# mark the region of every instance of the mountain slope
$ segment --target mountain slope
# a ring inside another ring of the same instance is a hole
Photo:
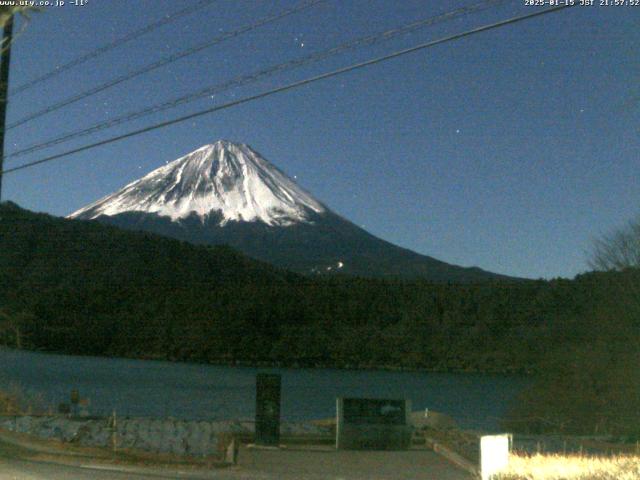
[[[288,177],[246,145],[220,141],[205,146],[152,172],[118,191],[70,215],[72,219],[94,219],[126,229],[148,231],[198,244],[218,245],[227,244],[254,258],[300,273],[340,273],[364,276],[387,277],[418,277],[433,281],[473,282],[509,278],[476,268],[460,267],[399,247],[374,236],[333,212],[298,186]]]

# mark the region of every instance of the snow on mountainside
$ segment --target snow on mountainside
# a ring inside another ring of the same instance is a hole
[[[70,215],[81,220],[93,219],[124,229],[149,232],[196,244],[230,246],[248,256],[285,269],[305,274],[339,274],[381,277],[423,278],[431,281],[473,282],[507,278],[475,267],[468,268],[457,266],[402,248],[376,237],[325,207],[247,145],[218,140],[215,144],[205,146],[150,173],[120,190]]]
[[[126,212],[154,213],[175,221],[197,214],[203,222],[211,213],[221,214],[220,226],[231,222],[261,222],[270,226],[287,226],[297,223],[307,223],[311,213],[321,214],[326,211],[325,207],[298,186],[289,178],[248,146],[220,140],[213,144],[206,145],[162,167],[131,183],[120,190],[97,201],[71,214],[68,218],[93,219],[103,215],[110,217]]]

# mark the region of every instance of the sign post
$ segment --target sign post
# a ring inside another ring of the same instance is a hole
[[[256,378],[256,407],[255,430],[255,444],[263,446],[279,446],[280,438],[280,411],[281,389],[281,375],[277,374],[258,374]]]

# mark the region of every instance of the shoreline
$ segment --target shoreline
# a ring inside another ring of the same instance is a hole
[[[339,364],[312,362],[261,360],[228,359],[206,360],[200,361],[166,357],[157,355],[102,355],[78,354],[61,351],[22,349],[1,345],[0,351],[5,350],[20,352],[37,353],[86,358],[152,361],[174,363],[181,363],[193,365],[205,365],[225,367],[277,369],[310,370],[318,370],[322,369],[333,370],[364,371],[396,372],[419,373],[448,374],[495,375],[504,376],[520,376],[533,377],[537,372],[534,368],[489,369],[475,368],[417,367],[377,364],[353,364],[344,362]]]

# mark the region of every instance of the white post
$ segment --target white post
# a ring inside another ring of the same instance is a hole
[[[480,437],[480,471],[482,480],[490,480],[496,474],[504,470],[508,467],[509,461],[510,447],[512,443],[512,434],[503,434],[501,435],[489,435]]]

